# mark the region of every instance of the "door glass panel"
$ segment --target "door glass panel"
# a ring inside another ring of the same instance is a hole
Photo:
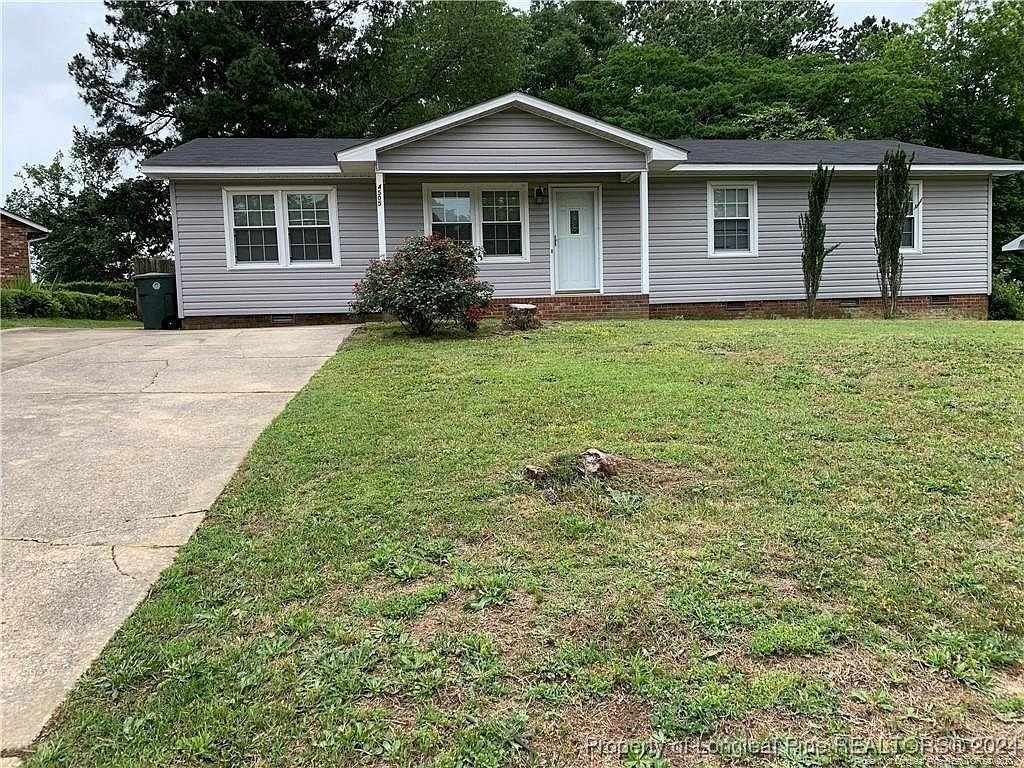
[[[573,209],[569,211],[569,234],[580,234],[580,211]]]

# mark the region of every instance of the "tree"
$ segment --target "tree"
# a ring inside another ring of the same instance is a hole
[[[938,0],[928,5],[911,34],[895,39],[887,49],[887,56],[907,62],[929,86],[929,94],[922,104],[924,117],[915,133],[900,138],[939,147],[1024,161],[1024,5],[1018,0]],[[994,179],[993,210],[993,270],[1009,269],[1014,277],[1024,280],[1024,258],[1000,252],[1001,245],[1024,232],[1024,177],[1017,174]]]
[[[627,3],[627,26],[634,40],[640,43],[653,43],[676,48],[689,58],[699,58],[711,53],[723,53],[783,58],[803,53],[828,51],[838,26],[832,4],[826,0],[709,0],[705,2],[664,2],[660,0]]]
[[[878,268],[878,278],[883,308],[883,315],[887,320],[895,317],[902,283],[903,261],[901,250],[903,230],[911,194],[909,179],[911,166],[914,158],[913,154],[908,158],[902,147],[894,150],[888,150],[877,169],[875,190],[876,198],[876,228],[875,245]]]
[[[504,2],[422,2],[369,5],[369,20],[358,41],[358,55],[354,58],[355,80],[349,108],[360,116],[347,135],[377,136],[418,124],[522,87],[526,69],[529,26],[524,18],[514,13]]]
[[[802,243],[802,265],[808,317],[815,318],[816,298],[820,285],[824,262],[828,255],[838,247],[838,243],[826,248],[825,243],[827,226],[824,222],[824,210],[828,200],[835,167],[825,168],[820,161],[810,179],[808,191],[808,212],[799,214],[798,221]]]
[[[88,163],[112,168],[197,137],[375,136],[427,120],[520,86],[525,66],[526,22],[501,3],[475,2],[398,3],[351,0],[270,3],[149,0],[145,2],[107,2],[107,30],[88,33],[89,53],[75,56],[69,68],[96,119],[97,129],[78,132],[77,143]],[[166,202],[154,206],[148,201],[167,198],[162,183],[136,179],[117,199],[117,204],[147,206],[123,212],[126,220],[151,222],[154,211],[165,218],[152,231],[164,233],[164,247],[171,241]],[[83,241],[104,242],[109,234],[98,231],[82,216]],[[362,29],[357,31],[357,14],[361,14]]]
[[[132,275],[133,257],[165,255],[170,237],[168,202],[164,189],[140,177],[124,179],[108,168],[93,166],[76,148],[67,161],[61,152],[49,164],[27,165],[16,176],[21,182],[7,197],[4,206],[50,228],[52,233],[32,246],[36,259],[35,272],[42,280],[51,282],[119,280]]]
[[[851,62],[875,59],[881,55],[889,41],[898,36],[906,34],[910,29],[910,25],[893,22],[884,17],[879,19],[874,16],[867,16],[861,21],[839,30],[836,39],[834,52],[841,61]]]
[[[821,139],[832,140],[847,138],[834,129],[824,116],[809,117],[802,111],[784,102],[777,102],[759,108],[742,116],[736,123],[749,132],[750,138],[765,140],[802,140]]]
[[[350,65],[358,2],[338,0],[320,3],[173,2],[169,0],[118,2],[107,0],[107,30],[88,33],[89,55],[77,54],[68,66],[83,99],[93,112],[99,128],[85,135],[87,149],[92,153],[120,155],[125,152],[148,156],[176,143],[198,137],[235,136],[299,136],[344,135],[360,116],[347,108],[354,68]]]
[[[625,31],[622,23],[626,6],[613,0],[569,0],[565,2],[532,1],[528,17],[530,32],[527,54],[528,66],[525,86],[527,91],[570,106],[575,106],[575,79],[601,62],[609,49],[625,41]]]
[[[748,138],[753,130],[743,122],[745,117],[783,102],[799,114],[823,116],[837,134],[863,138],[892,137],[910,140],[903,132],[916,132],[921,119],[921,102],[928,97],[928,83],[914,73],[908,64],[895,58],[847,65],[826,54],[802,55],[784,60],[751,56],[742,59],[730,54],[710,54],[694,60],[674,48],[656,44],[632,45],[622,44],[609,51],[602,62],[576,80],[580,107],[593,116],[656,138]]]

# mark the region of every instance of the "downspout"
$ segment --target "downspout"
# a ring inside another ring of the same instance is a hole
[[[640,244],[641,266],[641,293],[648,296],[650,292],[649,279],[650,275],[649,252],[649,203],[648,170],[642,170],[639,175],[640,221]]]
[[[182,265],[180,257],[178,241],[178,230],[176,206],[176,196],[175,183],[172,178],[169,182],[170,213],[172,230],[172,241],[171,245],[175,264],[175,281],[177,305],[177,313],[179,320],[184,319]]]

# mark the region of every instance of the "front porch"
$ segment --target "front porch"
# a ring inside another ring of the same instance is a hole
[[[376,192],[379,256],[392,253],[414,234],[434,233],[470,241],[481,249],[480,278],[495,285],[495,299],[522,299],[553,308],[559,306],[572,314],[570,297],[577,299],[575,306],[621,307],[631,302],[610,297],[645,297],[649,293],[647,171],[628,174],[590,173],[564,174],[398,174],[376,173]],[[607,297],[604,301],[584,302],[585,298]],[[561,301],[541,301],[564,297]]]

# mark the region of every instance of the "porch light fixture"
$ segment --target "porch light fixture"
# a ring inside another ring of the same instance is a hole
[[[542,205],[547,202],[547,192],[544,186],[536,186],[533,191],[533,197],[535,204]]]

